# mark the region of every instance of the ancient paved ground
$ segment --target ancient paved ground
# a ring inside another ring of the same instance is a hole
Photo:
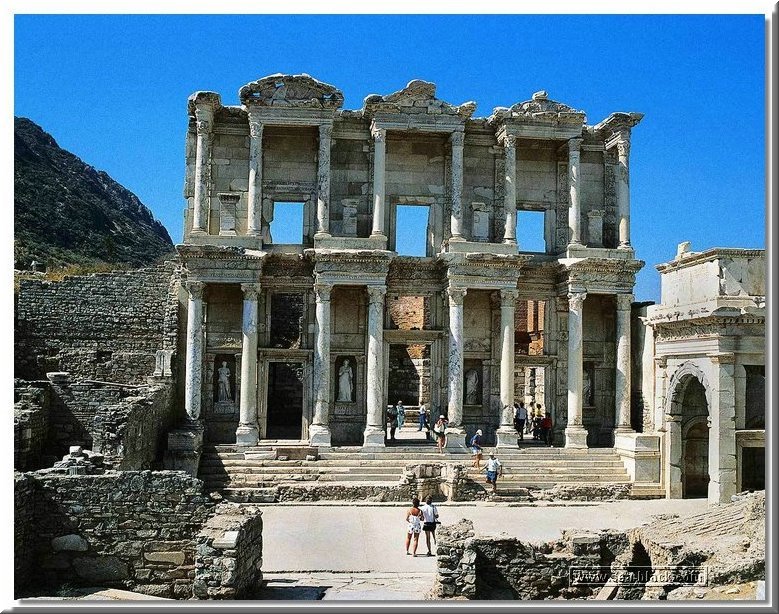
[[[291,505],[277,504],[262,507],[264,524],[263,572],[269,581],[266,599],[421,599],[431,585],[435,569],[435,557],[406,557],[404,548],[405,526],[403,517],[406,506],[395,504],[346,504],[336,503],[298,504]],[[440,504],[441,520],[446,524],[465,518],[473,520],[477,534],[497,534],[503,532],[531,541],[555,539],[564,528],[608,528],[625,529],[637,526],[659,514],[684,514],[705,510],[705,500],[630,500],[607,503],[555,506],[496,504]],[[422,539],[417,553],[423,554],[427,551]]]

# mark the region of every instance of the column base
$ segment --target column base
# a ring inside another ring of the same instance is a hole
[[[587,449],[587,430],[582,426],[577,425],[566,427],[565,432],[565,448],[570,449]]]
[[[319,231],[314,234],[314,238],[315,240],[328,239],[332,237],[332,236],[329,232],[323,231]]]
[[[496,431],[497,443],[497,448],[516,448],[519,437],[516,430],[512,427],[508,426],[502,426]]]
[[[319,425],[309,425],[309,445],[314,446],[331,447],[331,434],[329,429],[327,426]]]
[[[372,239],[377,240],[387,241],[387,237],[385,234],[381,233],[371,233],[370,237],[368,238]]]
[[[207,233],[205,229],[193,229],[189,231],[191,232],[188,234],[193,235],[206,235]]]
[[[259,434],[258,427],[253,424],[240,424],[236,431],[236,446],[252,446],[257,445],[259,438]]]
[[[632,427],[623,425],[621,426],[616,426],[613,430],[614,435],[621,434],[631,434],[636,432]]]
[[[364,432],[364,438],[363,449],[368,448],[374,448],[378,447],[383,448],[385,447],[385,438],[386,434],[384,430],[379,427],[367,426]]]
[[[631,250],[633,249],[631,244],[629,243],[620,243],[617,248],[617,249],[626,250]]]
[[[464,438],[465,434],[465,430],[460,426],[452,427],[448,426],[446,430],[446,449],[464,447],[465,445]]]
[[[461,235],[454,235],[449,238],[449,242],[464,242],[467,240]]]
[[[516,238],[504,237],[503,242],[505,244],[514,245],[518,244]]]

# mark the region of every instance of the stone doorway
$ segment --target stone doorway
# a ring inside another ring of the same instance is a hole
[[[423,343],[389,343],[387,385],[387,403],[394,405],[400,400],[405,408],[405,420],[404,425],[395,436],[400,439],[409,440],[427,441],[424,430],[419,431],[419,406],[424,402],[429,411],[431,407],[431,345]]]
[[[284,439],[299,440],[304,438],[303,427],[303,417],[304,395],[303,387],[304,377],[304,364],[300,362],[268,362],[267,392],[267,423],[266,438],[271,439]]]
[[[708,462],[709,442],[709,429],[704,418],[696,418],[694,422],[690,424],[683,439],[683,481],[682,485],[684,498],[705,498],[708,494],[709,472]]]

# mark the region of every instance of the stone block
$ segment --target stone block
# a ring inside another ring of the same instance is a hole
[[[88,550],[88,543],[81,535],[72,534],[61,536],[51,539],[51,546],[54,551],[75,551],[84,552]]]
[[[144,559],[151,562],[159,562],[170,563],[176,565],[183,565],[185,560],[185,553],[180,551],[157,551],[153,552],[148,552],[144,553]]]
[[[222,536],[213,540],[212,544],[214,548],[223,549],[230,549],[236,547],[239,534],[239,531],[226,531]]]
[[[86,581],[99,583],[125,580],[130,578],[128,567],[126,563],[115,557],[111,556],[99,556],[97,557],[81,557],[73,559],[73,569],[77,576]]]

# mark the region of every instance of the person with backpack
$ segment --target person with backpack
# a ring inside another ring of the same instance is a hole
[[[478,429],[471,439],[469,443],[474,459],[471,465],[480,471],[480,465],[482,458],[482,449],[481,444],[482,430]]]

